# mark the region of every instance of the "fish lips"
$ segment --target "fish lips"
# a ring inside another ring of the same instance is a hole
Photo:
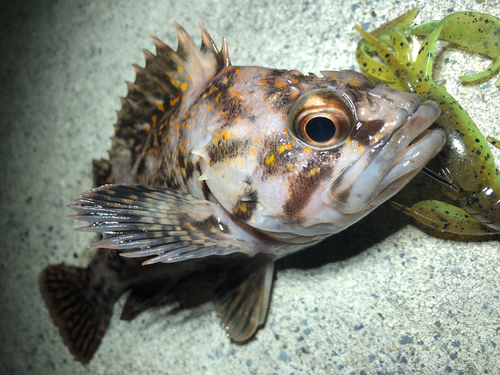
[[[439,152],[444,145],[446,139],[444,132],[439,129],[428,129],[440,114],[440,109],[434,101],[429,101],[421,104],[409,115],[403,125],[393,133],[385,143],[376,145],[362,156],[336,179],[331,184],[321,196],[322,202],[338,211],[347,214],[352,214],[373,209],[397,193]]]

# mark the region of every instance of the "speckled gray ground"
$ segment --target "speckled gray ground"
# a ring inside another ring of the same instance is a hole
[[[253,341],[243,346],[232,344],[226,338],[210,303],[171,313],[171,306],[150,310],[131,323],[118,320],[121,300],[103,343],[93,361],[85,367],[74,362],[51,321],[39,293],[37,283],[38,274],[47,264],[61,262],[85,266],[93,253],[85,248],[91,236],[71,231],[77,224],[64,217],[71,212],[64,206],[91,186],[91,159],[105,157],[120,96],[126,94],[125,80],[133,80],[132,62],[143,64],[142,48],[154,49],[147,34],[154,34],[175,47],[174,19],[200,41],[196,21],[202,21],[219,45],[222,35],[227,37],[233,63],[313,71],[355,67],[354,48],[359,37],[352,29],[356,22],[370,29],[418,5],[421,9],[419,20],[438,19],[453,11],[470,9],[499,15],[500,1],[409,1],[379,0],[375,1],[247,2],[146,1],[44,1],[1,4],[0,149],[0,248],[0,374],[76,374],[299,373],[367,374],[378,373],[498,373],[500,366],[499,270],[500,258],[498,239],[451,238],[427,231],[385,204],[357,225],[317,247],[283,260],[280,264],[267,323]],[[500,90],[489,81],[478,86],[465,86],[458,83],[457,75],[485,65],[487,61],[449,49],[438,57],[444,71],[439,76],[487,134],[500,136]],[[440,196],[424,176],[420,176],[395,198],[406,205],[425,198]]]

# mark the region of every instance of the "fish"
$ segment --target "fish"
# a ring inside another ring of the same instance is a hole
[[[70,351],[79,362],[88,363],[96,352],[108,327],[115,301],[126,291],[130,291],[121,319],[129,320],[171,293],[181,281],[213,267],[220,270],[221,280],[214,294],[213,301],[227,335],[233,342],[244,343],[251,339],[265,322],[270,299],[276,260],[311,246],[355,223],[402,189],[443,147],[445,136],[441,130],[429,128],[441,112],[433,101],[423,102],[419,96],[372,83],[360,73],[348,70],[303,74],[298,71],[232,65],[225,37],[220,51],[201,24],[201,47],[197,46],[182,27],[175,24],[178,40],[177,52],[153,36],[157,54],[145,51],[145,68],[134,65],[136,82],[127,82],[128,94],[122,99],[108,160],[93,160],[95,189],[85,192],[69,207],[77,213],[70,218],[91,223],[79,231],[102,233],[102,240],[89,246],[99,249],[87,269],[62,264],[45,267],[39,278],[41,292],[53,320]]]

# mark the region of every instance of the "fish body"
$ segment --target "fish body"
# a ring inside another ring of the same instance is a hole
[[[109,161],[94,162],[96,186],[108,184],[82,194],[71,207],[78,213],[72,217],[92,224],[79,230],[103,233],[103,239],[92,246],[100,249],[86,272],[61,265],[49,266],[41,275],[42,292],[56,324],[75,357],[85,363],[91,359],[106,329],[113,303],[125,290],[132,289],[131,304],[127,302],[125,316],[132,317],[142,310],[135,307],[141,291],[151,290],[143,305],[171,291],[176,284],[196,269],[222,265],[226,275],[217,292],[214,303],[230,338],[240,343],[248,340],[264,322],[270,297],[274,260],[310,246],[352,225],[403,188],[443,146],[445,138],[441,130],[427,130],[440,113],[434,102],[422,102],[419,96],[372,84],[360,74],[353,71],[323,71],[322,77],[293,71],[231,65],[225,41],[220,53],[206,31],[202,28],[202,45],[199,49],[182,28],[177,25],[179,44],[176,52],[154,37],[157,55],[146,52],[146,68],[135,67],[137,81],[128,84],[129,92],[119,112]],[[77,293],[81,302],[72,305],[68,301]]]

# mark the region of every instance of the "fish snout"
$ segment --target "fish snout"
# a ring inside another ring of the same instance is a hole
[[[421,97],[416,94],[407,93],[397,90],[388,87],[377,83],[373,88],[366,90],[365,96],[356,103],[358,121],[367,123],[375,121],[381,121],[385,124],[384,129],[389,132],[393,132],[404,124],[407,120],[419,107],[422,103]]]
[[[352,214],[365,210],[370,209],[388,199],[406,185],[440,150],[444,143],[445,137],[443,132],[437,129],[433,130],[427,130],[441,113],[439,108],[435,102],[429,101],[422,103],[418,95],[401,93],[386,87],[380,86],[376,98],[380,99],[379,102],[392,104],[392,111],[385,107],[380,110],[387,118],[376,119],[384,124],[378,131],[381,135],[376,141],[367,146],[365,150],[358,160],[333,181],[322,197],[323,202],[341,212]],[[366,122],[370,129],[374,120],[370,119]],[[363,122],[357,132],[363,131]],[[355,134],[352,139],[357,139]]]

